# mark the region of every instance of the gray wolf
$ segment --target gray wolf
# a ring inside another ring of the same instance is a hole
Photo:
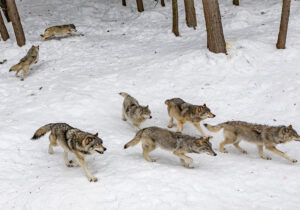
[[[38,62],[39,56],[39,46],[32,46],[28,52],[27,52],[26,56],[21,59],[18,64],[15,65],[10,68],[9,72],[14,71],[16,71],[16,77],[18,77],[18,75],[19,71],[23,70],[22,75],[21,81],[25,80],[24,79],[24,75],[27,73],[28,73],[30,65],[35,64]]]
[[[268,150],[294,163],[298,161],[291,158],[281,151],[276,148],[277,144],[285,143],[293,140],[300,141],[300,137],[291,125],[287,126],[271,126],[265,125],[255,124],[239,121],[229,121],[214,126],[206,124],[203,125],[210,131],[213,132],[217,132],[223,129],[224,141],[220,143],[220,151],[224,153],[228,152],[224,149],[224,145],[229,144],[233,144],[237,150],[243,153],[248,153],[239,146],[240,140],[245,140],[249,142],[257,145],[258,151],[260,157],[267,160],[271,160],[271,157],[264,155],[263,150],[263,145]]]
[[[190,104],[179,98],[172,98],[174,99],[169,99],[165,101],[166,106],[167,104],[168,113],[170,117],[170,120],[168,125],[169,129],[173,127],[173,119],[174,117],[177,121],[177,131],[181,132],[183,129],[183,124],[186,122],[191,122],[200,132],[202,136],[207,136],[209,135],[205,134],[200,125],[200,122],[208,118],[214,118],[215,116],[206,105],[207,104],[199,105],[194,105]]]
[[[209,137],[194,137],[187,135],[185,135],[180,132],[173,132],[166,129],[161,128],[157,127],[150,127],[139,130],[133,140],[129,141],[128,143],[124,145],[124,149],[137,144],[141,141],[142,143],[143,153],[144,159],[150,162],[156,161],[149,157],[148,153],[154,150],[158,146],[163,149],[168,150],[173,152],[173,154],[180,158],[180,160],[183,166],[189,168],[193,168],[193,159],[185,155],[187,153],[206,153],[210,155],[216,156],[217,155],[213,150],[209,141]]]
[[[127,121],[125,120],[129,119],[133,125],[136,129],[136,130],[140,130],[140,124],[146,120],[152,118],[151,113],[151,112],[148,105],[146,106],[141,106],[135,98],[124,92],[121,92],[120,95],[124,97],[124,99],[122,109],[122,120]]]
[[[41,127],[37,130],[32,138],[34,140],[39,138],[44,135],[48,132],[50,132],[49,138],[50,142],[48,150],[48,154],[53,154],[53,147],[58,145],[57,141],[64,150],[64,159],[65,163],[68,167],[72,167],[80,165],[84,170],[90,182],[96,182],[97,178],[92,175],[89,171],[86,164],[84,159],[86,155],[90,155],[96,152],[102,154],[107,150],[102,144],[103,143],[102,139],[98,137],[98,133],[94,134],[88,133],[72,127],[65,123],[51,123]],[[68,159],[68,151],[74,154],[77,160],[77,163],[73,162],[74,161]]]
[[[65,25],[53,26],[46,29],[43,35],[39,35],[43,38],[41,39],[44,40],[53,36],[58,35],[68,35],[72,36],[74,34],[71,32],[77,32],[76,28],[74,24],[69,24]]]

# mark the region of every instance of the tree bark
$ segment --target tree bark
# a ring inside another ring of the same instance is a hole
[[[233,0],[233,4],[236,6],[239,6],[239,0]]]
[[[179,36],[178,18],[178,7],[177,0],[172,0],[172,7],[173,21],[172,32],[176,35],[174,36]]]
[[[4,41],[6,41],[9,37],[9,35],[7,31],[6,27],[3,20],[1,12],[0,13],[0,33],[3,40]]]
[[[165,1],[163,0],[161,0],[161,6],[164,7],[165,7]]]
[[[13,27],[15,34],[17,43],[20,47],[26,44],[24,43],[26,42],[24,33],[23,29],[18,12],[16,5],[15,0],[7,0],[8,13],[9,17],[12,22]]]
[[[122,0],[122,5],[125,6],[126,6],[126,0]]]
[[[277,49],[285,49],[286,40],[288,27],[289,18],[290,12],[290,8],[291,0],[283,0],[282,10],[281,19],[280,28],[278,36],[277,44],[276,45]]]
[[[7,22],[10,22],[10,19],[9,19],[7,7],[6,0],[0,0],[0,5],[4,14],[4,15],[6,18]]]
[[[144,11],[143,0],[136,0],[137,4],[137,8],[139,12],[143,12]]]
[[[222,25],[220,12],[219,7],[218,0],[202,0],[206,24],[207,36],[207,46],[210,51],[216,53],[226,53],[226,45],[224,37]]]
[[[192,28],[196,29],[197,23],[196,14],[194,6],[194,0],[184,0],[185,9],[186,19],[186,23],[188,27],[194,27]]]

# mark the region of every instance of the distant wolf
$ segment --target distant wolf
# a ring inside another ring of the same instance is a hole
[[[18,77],[18,74],[20,70],[23,70],[22,75],[21,81],[25,80],[24,79],[24,75],[29,72],[30,65],[35,64],[38,62],[39,56],[39,46],[36,46],[32,45],[32,46],[28,52],[27,52],[26,56],[21,59],[18,64],[15,65],[11,67],[9,71],[16,71],[16,77]]]
[[[90,182],[96,182],[97,178],[92,175],[89,171],[85,162],[84,157],[88,155],[92,154],[96,152],[102,154],[107,150],[102,144],[103,143],[102,139],[98,137],[98,133],[94,134],[88,133],[72,127],[65,123],[51,123],[41,127],[37,130],[32,138],[34,140],[39,138],[44,135],[48,132],[51,131],[49,138],[50,142],[48,150],[48,154],[53,154],[53,147],[57,145],[57,141],[64,150],[64,159],[65,163],[68,167],[72,167],[80,165],[84,170]],[[68,159],[68,152],[73,153],[76,157],[77,163],[73,161]]]
[[[180,158],[180,160],[183,166],[189,168],[193,168],[193,159],[185,155],[187,153],[206,153],[210,155],[216,156],[217,155],[213,150],[209,141],[209,137],[194,137],[187,135],[185,135],[180,132],[173,132],[166,129],[161,128],[157,127],[150,127],[139,130],[133,140],[124,145],[124,149],[137,144],[142,140],[143,155],[145,159],[150,162],[156,162],[149,157],[148,153],[154,150],[158,146],[166,150],[172,151],[174,155]]]
[[[239,121],[229,121],[214,126],[206,124],[203,125],[210,131],[213,132],[219,132],[223,127],[224,131],[223,132],[225,140],[220,143],[220,151],[224,153],[228,152],[224,149],[224,145],[229,144],[233,144],[237,150],[243,153],[248,153],[239,146],[239,141],[244,140],[256,144],[257,146],[260,157],[267,160],[271,160],[271,157],[264,155],[263,150],[263,145],[268,150],[294,163],[298,161],[291,158],[281,151],[276,148],[276,145],[294,140],[300,141],[300,137],[297,133],[292,127],[292,125],[286,126],[271,126],[265,125],[255,124]]]
[[[6,63],[7,60],[5,59],[2,61],[0,61],[0,64],[2,64]]]
[[[180,98],[172,98],[174,99],[169,99],[165,101],[165,103],[168,107],[167,106],[169,117],[170,115],[170,120],[168,125],[169,129],[173,127],[173,119],[174,117],[177,121],[177,131],[181,132],[183,129],[183,124],[186,122],[191,122],[200,132],[202,136],[207,136],[209,135],[205,134],[200,125],[200,121],[204,120],[208,118],[214,118],[215,116],[206,105],[207,104],[199,105],[193,105],[186,102]]]
[[[124,92],[121,92],[120,95],[124,97],[124,99],[122,109],[122,120],[126,121],[128,118],[136,129],[136,130],[140,130],[140,124],[146,120],[147,119],[152,119],[151,112],[148,105],[146,106],[141,106],[135,98]]]
[[[72,36],[74,34],[71,32],[77,32],[76,28],[74,24],[69,24],[65,25],[53,26],[46,29],[43,35],[39,35],[43,38],[41,39],[44,40],[50,37],[57,35],[68,35]]]

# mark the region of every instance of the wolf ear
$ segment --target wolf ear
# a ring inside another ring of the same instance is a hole
[[[203,104],[203,107],[206,107],[206,104]]]
[[[212,138],[211,136],[207,136],[206,138],[205,136],[205,140],[208,141]]]
[[[293,129],[291,124],[290,126],[289,124],[288,129]]]
[[[150,107],[148,106],[150,105],[146,105],[146,108]]]
[[[93,136],[98,137],[98,132]]]

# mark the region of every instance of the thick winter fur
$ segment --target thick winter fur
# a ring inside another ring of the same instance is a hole
[[[268,150],[294,163],[298,161],[287,156],[284,152],[278,150],[276,147],[277,144],[285,143],[293,140],[300,141],[300,137],[297,133],[292,127],[292,125],[288,126],[271,126],[265,125],[255,124],[239,121],[231,121],[222,123],[215,126],[204,124],[207,129],[212,132],[217,132],[224,128],[223,134],[225,139],[220,144],[220,151],[224,153],[228,152],[224,149],[224,145],[229,144],[233,144],[242,154],[247,152],[239,146],[239,141],[244,140],[257,145],[259,156],[264,159],[271,160],[271,157],[264,155],[263,150],[263,145]]]
[[[183,124],[186,122],[190,122],[200,131],[201,135],[205,136],[209,135],[205,134],[200,125],[200,121],[204,120],[208,118],[214,118],[215,116],[206,105],[207,104],[199,105],[194,105],[190,104],[179,98],[174,98],[172,99],[166,100],[165,103],[168,107],[167,106],[169,117],[170,115],[170,120],[168,125],[169,129],[173,127],[173,119],[174,117],[177,121],[177,131],[181,132],[183,129]]]
[[[72,32],[77,32],[76,28],[74,24],[69,24],[65,25],[53,26],[46,29],[43,35],[41,35],[42,39],[43,40],[44,40],[53,36],[60,35],[68,35],[72,36],[73,35]]]
[[[151,159],[148,153],[154,150],[158,146],[163,149],[167,150],[172,151],[174,155],[179,156],[180,160],[184,167],[191,168],[193,167],[193,159],[185,155],[187,153],[205,153],[216,156],[216,154],[213,150],[209,141],[209,137],[200,137],[198,138],[187,135],[185,135],[180,132],[174,132],[164,129],[157,127],[149,127],[138,131],[134,139],[129,142],[125,144],[124,149],[137,144],[141,141],[143,150],[143,155],[146,161],[153,162],[156,160]]]
[[[143,106],[139,105],[138,101],[127,93],[121,92],[120,95],[124,97],[124,99],[122,109],[122,120],[126,121],[128,119],[133,125],[136,129],[136,130],[140,130],[140,124],[146,120],[152,118],[150,109],[149,108],[147,104],[147,106]]]
[[[89,171],[85,162],[84,157],[88,155],[92,154],[96,152],[102,154],[103,154],[106,149],[102,144],[104,142],[98,137],[98,133],[94,134],[88,133],[72,127],[65,123],[52,123],[43,126],[37,130],[32,138],[34,140],[39,138],[44,135],[48,132],[51,132],[49,138],[50,142],[48,150],[49,154],[53,154],[53,147],[57,145],[57,141],[64,150],[64,159],[65,163],[68,167],[72,167],[80,165],[84,170],[90,182],[96,182],[97,178],[92,175]],[[73,161],[68,159],[68,151],[74,154],[76,158],[78,163],[73,162]]]
[[[21,59],[18,64],[15,65],[11,67],[9,71],[16,71],[16,77],[18,77],[18,75],[19,71],[23,70],[22,75],[21,81],[22,80],[23,82],[25,74],[28,73],[30,66],[30,65],[35,64],[38,62],[39,54],[39,46],[32,46],[26,55],[26,56]]]

